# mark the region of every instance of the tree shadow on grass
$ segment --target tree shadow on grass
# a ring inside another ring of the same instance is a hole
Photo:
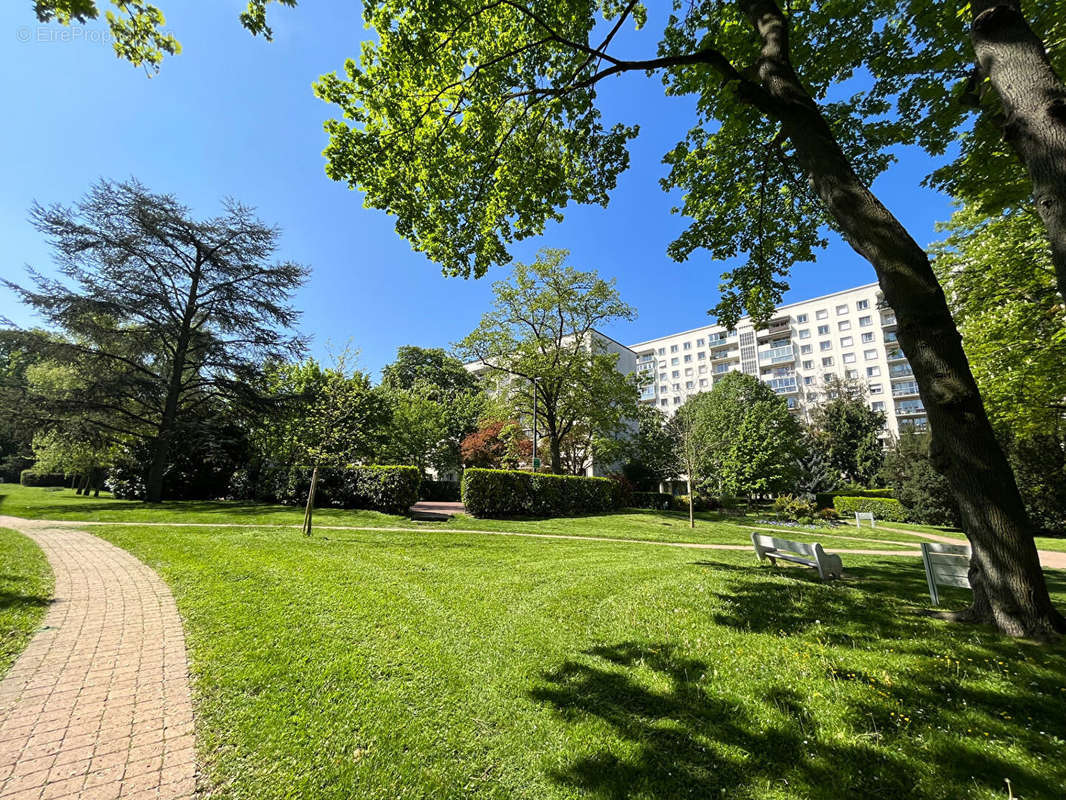
[[[807,669],[784,674],[769,666],[742,679],[719,677],[710,662],[695,658],[671,643],[631,641],[588,649],[542,675],[529,696],[552,707],[569,725],[608,724],[614,736],[599,736],[552,777],[561,784],[604,799],[713,797],[900,798],[927,800],[999,795],[1009,777],[1019,797],[1061,798],[1066,728],[1066,660],[1062,646],[1047,648],[972,628],[934,621],[918,613],[926,583],[920,566],[888,561],[854,569],[854,583],[822,584],[795,571],[774,575],[753,575],[753,569],[704,561],[728,574],[708,612],[713,622],[740,632],[775,637],[770,650],[808,651]],[[1039,770],[1010,756],[1009,746],[1043,760]],[[832,720],[820,719],[811,708],[832,708]],[[890,648],[896,651],[892,661],[878,657]],[[1048,575],[1061,591],[1066,580]]]
[[[29,594],[18,591],[0,590],[0,611],[13,610],[17,612],[23,609],[48,607],[52,602],[48,597],[37,594]],[[24,578],[11,575],[0,575],[0,582],[11,584],[15,582],[26,582]]]

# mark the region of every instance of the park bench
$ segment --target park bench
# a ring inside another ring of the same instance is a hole
[[[940,602],[938,585],[971,588],[968,577],[971,552],[969,545],[959,545],[931,542],[921,542],[921,551],[929,592],[934,606],[939,606]]]
[[[807,566],[816,569],[821,579],[826,580],[831,576],[840,578],[842,571],[842,563],[840,557],[834,554],[826,553],[819,543],[810,544],[781,539],[771,536],[752,532],[752,540],[758,559],[769,559],[773,566],[778,559]]]
[[[876,528],[875,518],[873,512],[855,512],[855,520],[857,528],[861,528],[861,520],[869,520],[871,528]]]

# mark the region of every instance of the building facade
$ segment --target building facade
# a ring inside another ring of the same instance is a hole
[[[898,436],[900,429],[926,430],[927,421],[913,373],[896,340],[896,314],[885,304],[877,283],[778,307],[765,328],[757,329],[749,318],[742,318],[733,330],[714,324],[630,345],[638,372],[647,380],[642,399],[670,415],[692,395],[709,389],[728,372],[739,371],[759,378],[780,394],[799,417],[807,419],[812,408],[824,399],[826,383],[833,377],[858,380],[866,384],[868,404],[874,409],[886,412],[886,435]]]

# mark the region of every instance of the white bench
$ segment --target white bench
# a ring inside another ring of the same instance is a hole
[[[758,533],[752,533],[752,541],[759,560],[768,559],[775,566],[778,559],[815,568],[822,580],[826,580],[831,576],[840,577],[842,573],[842,563],[840,557],[834,554],[826,553],[819,543],[810,544],[781,539]]]
[[[857,528],[861,528],[861,520],[869,520],[871,528],[876,528],[875,518],[873,512],[855,512],[855,521]]]
[[[921,542],[921,551],[929,592],[934,606],[939,606],[940,602],[938,585],[971,588],[968,575],[971,552],[970,546],[930,542]]]

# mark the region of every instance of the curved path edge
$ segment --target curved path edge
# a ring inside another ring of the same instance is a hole
[[[0,682],[0,800],[47,800],[51,798],[187,800],[195,793],[195,751],[187,656],[181,621],[171,592],[157,574],[131,554],[95,536],[65,524],[0,516],[0,527],[15,529],[35,541],[46,554],[55,576],[55,595],[41,628]]]

